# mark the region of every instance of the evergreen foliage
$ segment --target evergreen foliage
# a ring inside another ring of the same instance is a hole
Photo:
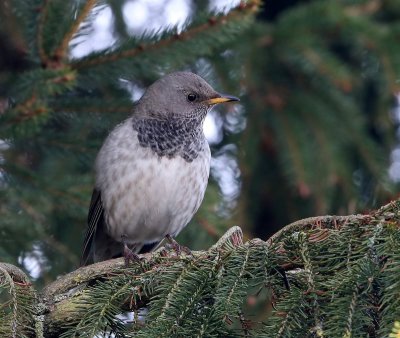
[[[243,243],[241,229],[233,226],[209,251],[197,251],[190,255],[177,255],[175,251],[164,249],[143,256],[143,260],[126,268],[122,258],[103,262],[81,268],[48,285],[37,300],[30,284],[17,281],[24,280],[23,273],[10,265],[1,264],[1,290],[10,292],[10,300],[3,308],[9,311],[8,317],[0,322],[1,332],[20,326],[32,334],[43,331],[45,337],[80,337],[109,336],[113,334],[117,337],[340,337],[385,337],[392,331],[395,321],[400,315],[399,296],[400,222],[400,202],[396,201],[366,215],[312,217],[290,224],[266,242],[256,239]],[[258,308],[262,305],[260,294],[268,290],[273,308],[269,314],[257,319],[244,304],[255,297]],[[22,307],[25,312],[17,318],[13,309]]]
[[[256,41],[246,53],[246,79],[244,85],[248,93],[245,104],[248,111],[247,127],[241,137],[242,157],[240,162],[243,176],[242,208],[247,211],[241,223],[257,225],[256,232],[261,235],[271,234],[283,224],[305,217],[317,214],[346,214],[381,204],[398,189],[389,179],[387,173],[391,151],[394,146],[394,123],[388,111],[393,103],[392,95],[398,93],[398,81],[400,70],[398,41],[399,35],[400,3],[396,1],[335,1],[301,1],[286,10],[269,22],[257,22],[246,35]]]

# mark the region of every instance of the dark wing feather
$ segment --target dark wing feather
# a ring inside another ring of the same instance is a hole
[[[95,238],[96,230],[101,229],[104,225],[104,209],[101,200],[101,191],[94,188],[92,195],[87,221],[88,225],[84,240],[84,244],[81,261],[81,266],[87,265],[87,264],[94,259],[89,255],[93,255],[92,251]]]

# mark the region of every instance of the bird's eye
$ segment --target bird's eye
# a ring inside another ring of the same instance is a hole
[[[196,100],[197,99],[197,95],[193,93],[191,93],[187,95],[187,97],[188,101],[192,102]]]

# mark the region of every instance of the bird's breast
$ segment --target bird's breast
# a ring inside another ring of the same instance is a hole
[[[178,156],[183,157],[188,163],[197,158],[205,149],[208,145],[205,140],[202,128],[202,120],[206,113],[206,109],[203,113],[199,112],[192,118],[180,118],[171,116],[169,119],[162,120],[137,118],[132,120],[132,128],[135,130],[140,146],[151,149],[154,153],[161,157],[168,157],[172,158]]]
[[[210,153],[208,144],[193,161],[189,162],[180,156],[168,157],[157,156],[151,149],[141,146],[134,131],[126,130],[126,126],[121,125],[118,132],[113,132],[106,141],[99,154],[96,163],[96,185],[100,190],[105,213],[108,233],[119,242],[123,234],[131,244],[138,243],[147,243],[160,240],[167,234],[175,235],[188,223],[201,204],[208,181],[210,161]]]

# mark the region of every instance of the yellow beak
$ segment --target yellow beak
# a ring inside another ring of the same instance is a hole
[[[204,101],[202,102],[209,105],[213,105],[221,103],[236,101],[240,101],[239,98],[233,96],[227,95],[220,95],[222,96],[210,99]]]

